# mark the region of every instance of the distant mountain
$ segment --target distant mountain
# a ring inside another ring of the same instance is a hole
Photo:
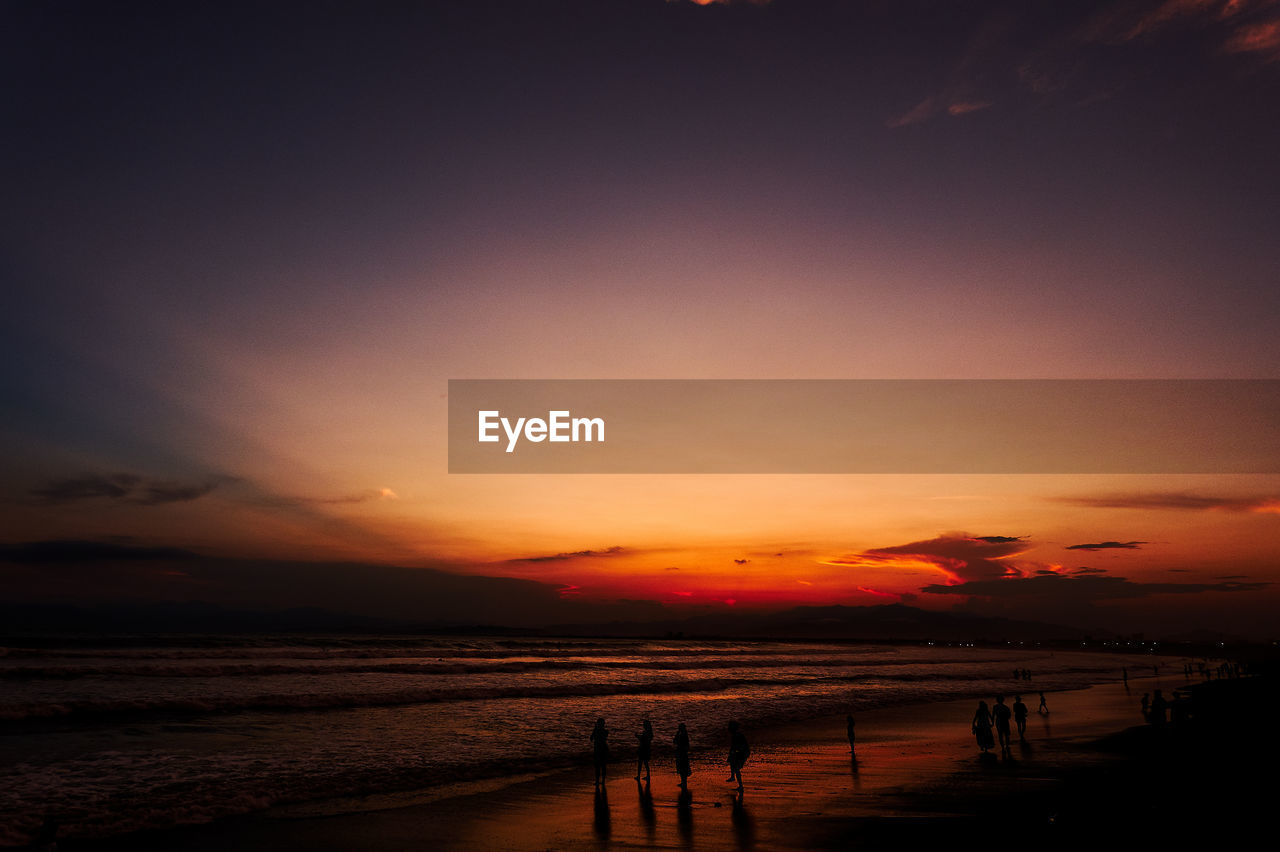
[[[280,611],[237,610],[202,602],[180,603],[118,604],[87,607],[50,604],[0,604],[0,635],[46,634],[240,633],[311,632],[336,632],[379,631],[389,626],[386,620],[313,608],[297,608]]]

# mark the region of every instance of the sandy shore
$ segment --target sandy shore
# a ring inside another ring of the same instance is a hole
[[[1023,696],[1032,711],[1025,744],[1016,744],[1010,757],[980,756],[968,726],[976,701],[960,700],[869,711],[858,715],[857,759],[850,759],[842,718],[819,720],[763,731],[748,731],[754,752],[745,770],[746,793],[735,796],[720,748],[695,755],[689,793],[681,796],[670,760],[659,757],[649,785],[636,783],[631,764],[615,764],[602,792],[594,791],[590,766],[518,779],[347,804],[360,812],[325,815],[315,806],[281,808],[254,816],[104,841],[63,844],[66,849],[192,850],[369,849],[562,850],[629,848],[682,849],[805,849],[897,847],[902,841],[944,842],[966,832],[1017,830],[1047,841],[1092,827],[1107,808],[1090,793],[1150,768],[1132,742],[1116,736],[1141,722],[1138,699],[1157,685],[1170,692],[1181,680],[1144,678],[1048,695],[1049,716],[1036,714],[1037,693]],[[702,731],[690,720],[695,745],[722,740],[723,732]]]

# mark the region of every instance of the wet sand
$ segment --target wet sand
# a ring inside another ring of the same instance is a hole
[[[681,796],[669,755],[656,755],[650,784],[636,783],[632,762],[613,763],[602,793],[594,790],[590,766],[470,787],[344,803],[345,814],[323,815],[315,805],[278,808],[259,815],[93,843],[66,842],[66,849],[359,849],[382,850],[794,849],[883,848],[948,842],[970,832],[977,838],[1012,830],[1042,842],[1078,835],[1107,811],[1090,793],[1150,768],[1128,728],[1141,724],[1140,695],[1161,686],[1167,693],[1183,682],[1164,676],[1047,694],[1050,715],[1037,715],[1038,692],[1023,694],[1031,713],[1025,743],[1015,743],[1009,757],[981,756],[968,727],[977,699],[878,709],[857,715],[857,758],[851,760],[842,717],[749,732],[753,753],[744,771],[746,790],[740,798],[727,780],[725,732],[702,730],[690,719],[694,746],[725,746],[694,754],[689,794]]]

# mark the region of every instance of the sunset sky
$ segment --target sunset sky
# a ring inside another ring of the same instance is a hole
[[[1173,634],[1205,629],[1271,639],[1280,595],[1280,476],[1257,476],[448,475],[444,432],[449,378],[1280,378],[1280,0],[1099,0],[1095,2],[685,2],[662,0],[353,3],[53,3],[19,0],[0,11],[2,276],[0,596],[5,602],[100,603],[197,600],[260,610],[306,605],[402,618],[472,617],[531,624],[827,603],[905,603],[1108,629]]]

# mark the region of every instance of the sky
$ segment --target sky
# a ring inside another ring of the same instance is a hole
[[[1275,0],[1095,0],[1091,2],[684,2],[680,0],[111,4],[9,0],[1,6],[0,267],[5,309],[0,315],[0,597],[9,602],[94,604],[198,600],[246,608],[314,606],[396,618],[471,618],[525,624],[828,604],[901,603],[1164,636],[1207,629],[1269,639],[1280,594],[1280,476],[448,475],[445,437],[449,378],[1280,378],[1280,157],[1280,3]]]

